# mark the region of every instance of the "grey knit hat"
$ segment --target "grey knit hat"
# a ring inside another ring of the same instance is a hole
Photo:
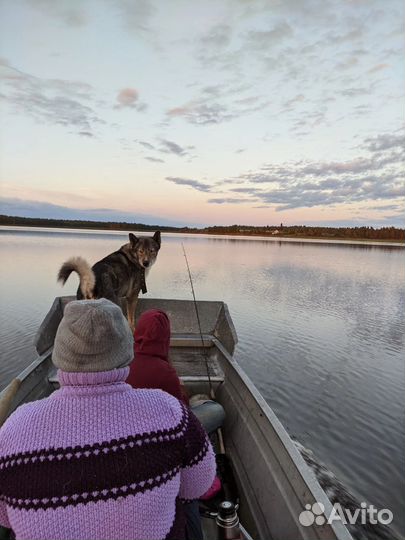
[[[119,307],[110,301],[103,298],[96,300],[83,300],[69,302],[65,308],[63,317],[56,334],[52,358],[54,365],[64,371],[69,372],[90,372],[107,371],[122,367],[128,366],[133,358],[133,337],[128,323]]]

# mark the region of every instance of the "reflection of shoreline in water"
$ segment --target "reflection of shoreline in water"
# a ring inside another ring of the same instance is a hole
[[[339,503],[341,507],[350,511],[353,516],[356,510],[361,508],[361,502],[354,497],[337,477],[321,463],[315,457],[312,451],[306,448],[293,437],[291,437],[297,449],[298,449],[304,460],[314,474],[322,488],[333,505]],[[376,524],[362,524],[359,519],[354,525],[348,523],[346,526],[355,540],[401,540],[401,537],[389,526],[378,523]]]
[[[258,235],[226,234],[196,233],[170,232],[161,232],[166,237],[175,239],[180,237],[185,238],[218,241],[234,243],[241,242],[252,241],[265,244],[271,243],[281,245],[284,243],[311,244],[318,244],[336,246],[351,246],[361,248],[367,248],[371,249],[376,248],[401,249],[405,248],[405,243],[398,241],[381,241],[365,239],[358,239],[299,237],[274,237]],[[61,236],[72,233],[90,237],[94,235],[101,235],[109,237],[115,237],[120,236],[127,237],[129,232],[131,232],[141,235],[148,235],[160,227],[155,227],[149,231],[123,230],[95,229],[56,228],[48,227],[32,227],[0,225],[0,234],[7,233],[17,234],[22,233],[26,234],[31,232],[37,234]]]

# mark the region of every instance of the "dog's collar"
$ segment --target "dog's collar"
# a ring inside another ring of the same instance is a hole
[[[147,291],[145,276],[145,268],[131,260],[128,256],[124,251],[120,250],[120,253],[126,258],[129,263],[139,267],[141,275],[141,290],[144,295]]]

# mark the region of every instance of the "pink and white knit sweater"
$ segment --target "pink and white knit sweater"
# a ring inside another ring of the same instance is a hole
[[[211,445],[201,425],[190,410],[173,397],[160,390],[135,390],[125,383],[129,369],[123,368],[97,373],[68,373],[59,371],[60,389],[47,398],[21,406],[9,418],[0,431],[0,525],[13,528],[17,539],[36,540],[106,540],[184,538],[184,518],[180,499],[198,498],[211,486],[215,473],[215,459]]]

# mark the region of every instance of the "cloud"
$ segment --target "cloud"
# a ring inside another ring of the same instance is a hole
[[[13,68],[12,67],[7,59],[3,57],[0,57],[0,67],[11,68]],[[8,74],[11,76],[12,74],[13,73]]]
[[[191,187],[195,189],[196,190],[204,192],[208,192],[212,191],[212,186],[208,184],[198,181],[199,180],[190,179],[175,177],[166,177],[166,180],[170,182],[174,183],[178,185],[183,185]]]
[[[228,25],[223,24],[219,24],[214,26],[206,33],[201,36],[200,41],[203,46],[212,46],[216,49],[228,46],[231,40],[232,32],[232,28]]]
[[[70,0],[26,0],[31,6],[39,10],[46,15],[62,21],[68,26],[77,27],[85,25],[88,21],[88,17],[83,7],[84,6],[83,2],[73,2]]]
[[[147,106],[144,102],[139,101],[139,92],[134,88],[127,87],[120,90],[117,95],[116,99],[117,103],[115,106],[116,109],[121,109],[126,108],[135,109],[139,112],[146,110]]]
[[[341,162],[314,162],[298,168],[301,175],[315,177],[323,177],[329,174],[340,175],[350,173],[356,173],[374,170],[380,167],[374,162],[373,158],[368,158],[360,157],[349,161]]]
[[[40,200],[53,203],[54,204],[67,204],[67,203],[80,206],[89,205],[94,202],[94,196],[90,189],[89,195],[86,195],[82,192],[78,193],[77,192],[71,193],[56,189],[41,189],[29,186],[30,185],[19,186],[15,183],[2,182],[1,187],[2,196],[11,200]]]
[[[150,22],[152,18],[156,13],[156,9],[151,0],[109,0],[111,5],[116,9],[117,9],[121,17],[125,28],[131,33],[135,31],[139,34],[139,31],[146,32],[150,32]]]
[[[321,23],[329,23],[335,19],[334,14],[335,6],[333,2],[328,3],[317,0],[307,0],[303,2],[300,0],[286,0],[274,2],[270,2],[265,0],[256,2],[254,1],[239,0],[241,4],[246,7],[245,16],[257,14],[266,19],[270,16],[275,17],[288,16],[300,24],[305,21],[307,27],[311,24],[319,25]]]
[[[290,185],[285,185],[277,189],[273,189],[259,197],[265,202],[277,206],[276,211],[299,208],[310,208],[316,206],[334,206],[340,204],[356,203],[373,200],[390,199],[403,197],[403,190],[401,186],[397,184],[391,184],[391,178],[384,179],[381,186],[381,177],[378,182],[376,179],[368,180],[360,177],[353,181],[341,181],[338,187],[332,188],[320,182],[316,185],[307,184],[303,182]],[[404,180],[397,176],[396,181]],[[383,182],[387,182],[386,186]]]
[[[270,171],[264,166],[260,171],[252,172],[247,173],[239,175],[236,179],[240,183],[247,181],[254,183],[269,183],[276,182],[276,183],[280,181],[280,175],[283,169],[279,167],[275,167]],[[234,183],[235,179],[231,179],[224,182],[228,183]]]
[[[220,97],[222,93],[223,95],[224,89],[223,85],[216,85],[206,86],[201,89],[201,94],[204,95],[212,97]]]
[[[182,106],[173,108],[167,111],[167,115],[170,117],[182,117],[190,123],[198,125],[213,124],[217,124],[234,118],[235,116],[230,112],[228,110],[227,106],[216,103],[209,104],[196,101],[194,102],[190,102]]]
[[[212,198],[208,200],[209,203],[218,204],[243,204],[249,202],[246,198],[229,198],[223,197],[225,198]]]
[[[150,150],[155,150],[155,146],[150,143],[146,141],[135,140],[135,142],[136,142],[146,148]]]
[[[363,96],[368,95],[372,93],[372,88],[370,87],[355,87],[351,88],[347,88],[343,90],[340,91],[339,94],[345,97],[350,97]]]
[[[258,190],[257,188],[251,187],[244,187],[240,188],[233,188],[229,189],[229,191],[237,193],[243,193],[253,195],[255,195],[259,193],[262,193],[262,190]]]
[[[301,93],[299,94],[298,94],[293,98],[290,99],[284,103],[284,108],[288,110],[291,110],[296,103],[302,102],[305,100],[305,96]]]
[[[228,121],[265,109],[269,105],[270,101],[256,96],[230,101],[226,105],[217,101],[213,101],[208,97],[201,96],[201,98],[187,103],[181,106],[170,109],[166,113],[170,118],[180,117],[184,118],[187,122],[197,125],[219,124]]]
[[[310,178],[316,179],[325,177],[329,175],[333,175],[338,178],[344,176],[380,172],[387,166],[400,163],[404,160],[404,156],[400,153],[396,152],[392,152],[382,155],[367,157],[359,157],[345,162],[325,161],[305,163],[306,162],[294,162],[289,165],[264,165],[260,172],[241,175],[240,177],[256,183],[294,181],[298,181]],[[334,187],[329,183],[334,181],[330,179],[322,181],[328,183],[328,187]]]
[[[380,80],[378,85],[371,85],[367,80],[367,71],[377,64],[382,70],[386,52],[393,41],[384,38],[383,28],[388,22],[381,19],[372,27],[365,25],[364,20],[376,13],[375,6],[370,8],[350,2],[343,11],[337,11],[334,3],[321,2],[317,0],[272,2],[242,0],[234,4],[231,17],[221,19],[227,21],[232,20],[232,36],[225,32],[223,37],[220,29],[215,26],[203,36],[218,36],[218,43],[213,39],[213,44],[198,51],[197,57],[212,73],[232,76],[234,80],[247,80],[251,88],[260,88],[264,95],[271,96],[273,115],[295,109],[313,111],[327,104],[323,96],[336,99],[335,107],[326,107],[322,115],[307,122],[308,129],[322,124],[331,125],[343,109],[346,117],[357,118],[368,113],[373,98],[382,98],[382,93],[388,85]],[[189,123],[197,125],[218,124],[230,121],[241,116],[229,99],[223,99],[223,93],[216,91],[209,100],[203,94],[173,105],[167,112],[168,118],[182,118]],[[357,97],[362,98],[369,95],[370,99],[360,108],[355,109],[357,101],[350,98]],[[295,136],[298,128],[291,119],[287,119]],[[294,101],[299,94],[307,98]],[[307,32],[302,34],[303,22]],[[279,102],[285,100],[284,108]],[[300,134],[309,134],[300,130]]]
[[[182,156],[187,154],[187,151],[182,147],[176,143],[168,140],[162,140],[161,142],[165,149],[164,151],[169,153],[173,153],[177,155]]]
[[[105,122],[97,116],[90,104],[84,104],[83,101],[89,101],[93,96],[93,89],[91,85],[78,81],[73,81],[58,79],[47,79],[36,77],[15,68],[3,59],[0,65],[0,78],[3,82],[5,99],[20,113],[22,112],[38,121],[73,128],[79,133],[93,134],[94,126]]]
[[[122,88],[124,89],[120,90],[117,96],[117,100],[120,106],[125,107],[131,107],[135,106],[136,102],[139,98],[139,94],[137,90],[133,88]]]
[[[265,205],[269,205],[278,211],[300,208],[309,208],[317,206],[331,207],[341,204],[360,203],[370,201],[399,201],[395,204],[404,205],[405,156],[403,150],[403,135],[386,133],[367,138],[360,146],[369,153],[350,160],[340,162],[336,161],[294,162],[279,165],[265,164],[259,170],[241,174],[235,178],[217,182],[223,189],[233,183],[245,182],[243,187],[228,187],[228,193],[246,194],[245,202],[259,201]],[[209,199],[210,203],[223,204],[230,200],[226,196],[220,199]]]
[[[288,37],[292,36],[293,32],[292,28],[287,22],[283,21],[275,26],[272,30],[260,31],[254,30],[250,31],[247,35],[246,44],[249,49],[255,49],[262,50],[272,46],[272,45],[277,44],[284,40]]]
[[[174,142],[169,140],[161,139],[161,145],[160,151],[164,152],[165,153],[169,153],[174,154],[181,157],[190,155],[188,150],[195,148],[193,146],[183,147],[178,144]]]
[[[146,156],[145,159],[152,162],[159,163],[166,163],[162,159],[151,156]]]
[[[348,70],[357,65],[359,61],[357,57],[352,55],[350,57],[343,61],[338,63],[335,67],[336,70],[343,71]]]
[[[151,225],[184,226],[188,223],[149,214],[141,214],[137,212],[123,211],[117,209],[105,208],[91,208],[81,209],[64,206],[41,201],[36,201],[14,198],[8,198],[0,197],[0,213],[4,215],[38,218],[55,219],[78,220],[100,221],[104,222],[111,221],[120,222],[141,223]]]
[[[160,138],[157,144],[153,144],[147,141],[139,140],[135,140],[135,142],[150,151],[167,154],[173,154],[180,157],[191,157],[190,150],[194,149],[194,146],[189,145],[187,146],[183,146],[173,141]],[[156,157],[150,157],[150,156],[145,158],[149,160],[149,161],[164,162],[163,160]]]
[[[229,50],[232,41],[232,37],[234,28],[227,24],[215,24],[193,39],[193,43],[196,59],[203,65],[212,67],[224,64],[235,53]]]
[[[391,211],[395,210],[399,212],[401,212],[403,211],[403,207],[401,205],[397,204],[393,204],[389,205],[382,205],[370,206],[369,209],[372,210],[376,210]]]
[[[34,8],[46,15],[62,22],[67,26],[72,27],[76,27],[83,26],[88,23],[90,19],[90,15],[85,9],[89,2],[81,0],[24,0]],[[104,3],[114,12],[118,14],[124,28],[130,32],[138,31],[148,32],[151,18],[157,12],[151,0],[105,0]]]
[[[37,91],[19,93],[8,99],[20,109],[37,120],[48,123],[70,127],[74,127],[82,132],[90,133],[93,124],[102,122],[97,117],[91,107],[84,105],[77,101],[66,97],[58,96],[49,97]]]
[[[270,30],[252,29],[240,32],[235,36],[234,43],[234,47],[232,48],[232,37],[239,25],[230,26],[225,24],[215,25],[198,40],[196,56],[197,60],[205,67],[211,69],[218,69],[222,72],[228,72],[239,78],[243,77],[243,65],[246,60],[251,64],[253,60],[260,59],[271,50],[278,49],[294,33],[292,28],[285,20],[275,24]],[[232,11],[235,16],[238,9]],[[245,19],[242,16],[240,20]]]
[[[368,73],[373,73],[378,72],[385,69],[389,67],[389,65],[385,63],[381,63],[373,67],[368,70]]]
[[[347,42],[351,42],[356,41],[362,38],[364,33],[362,29],[358,27],[356,27],[345,32],[341,34],[332,34],[327,37],[327,42],[334,45],[343,44]]]
[[[403,150],[405,146],[405,134],[403,133],[395,134],[385,133],[372,137],[366,138],[364,146],[369,150],[373,152],[377,152],[384,151],[390,149],[394,149]]]

